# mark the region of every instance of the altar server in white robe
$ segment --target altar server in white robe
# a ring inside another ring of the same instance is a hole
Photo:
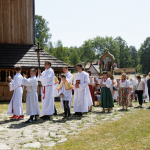
[[[143,78],[145,85],[145,93],[147,96],[147,98],[142,100],[144,100],[144,102],[147,101],[149,101],[149,97],[147,84],[147,79],[145,74],[144,73]]]
[[[82,116],[82,112],[88,112],[88,103],[86,95],[86,88],[88,84],[88,80],[87,76],[82,70],[82,64],[77,64],[76,67],[78,72],[75,76],[74,83],[75,87],[74,85],[74,103],[73,110],[75,113],[74,115]]]
[[[30,117],[26,122],[26,123],[30,123],[33,122],[33,118],[35,117],[35,121],[38,120],[39,114],[40,116],[40,111],[38,99],[37,90],[38,82],[36,76],[37,71],[34,68],[30,70],[30,77],[29,79],[25,78],[28,76],[24,75],[24,77],[22,81],[22,85],[26,86],[27,93],[26,94],[26,114],[27,116],[30,115]]]
[[[37,78],[39,82],[40,80],[42,84],[41,93],[41,99],[42,103],[41,114],[45,116],[42,116],[41,119],[45,120],[49,120],[51,115],[53,115],[54,111],[54,97],[53,93],[54,77],[54,73],[51,67],[51,62],[49,61],[45,61],[44,68],[45,66],[45,71],[42,72],[42,74],[40,69],[38,69],[38,76]]]
[[[72,84],[73,80],[73,76],[68,70],[68,66],[63,66],[63,72],[64,72],[66,76],[66,80],[69,81],[72,85],[73,83]],[[69,100],[69,106],[71,110],[72,98],[70,102]],[[63,102],[61,100],[61,108],[63,108]],[[71,94],[72,94],[72,93],[71,92]]]
[[[16,75],[14,77],[13,81],[10,76],[8,79],[10,81],[9,85],[10,91],[13,91],[14,90],[12,98],[8,107],[7,114],[13,114],[13,116],[9,118],[12,119],[24,119],[23,111],[22,98],[23,90],[21,86],[22,80],[23,78],[21,74],[21,69],[23,69],[19,66],[17,66],[15,67]]]
[[[54,93],[54,101],[55,99],[55,98],[59,96],[59,94],[57,88],[59,85],[59,81],[57,77],[55,75],[54,77],[54,83],[53,87]],[[57,115],[57,111],[54,103],[54,114],[52,115]]]
[[[62,81],[58,87],[57,88],[59,91],[59,93],[61,97],[61,101],[63,101],[64,109],[65,118],[66,118],[70,119],[71,117],[69,103],[69,101],[73,100],[72,99],[72,91],[73,87],[71,83],[70,82],[66,80],[66,76],[67,75],[63,74],[61,76],[61,81]]]

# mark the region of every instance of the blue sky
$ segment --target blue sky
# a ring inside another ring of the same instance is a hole
[[[43,16],[49,23],[50,32],[52,35],[51,41],[56,44],[57,40],[61,40],[64,46],[70,47],[71,46],[81,46],[85,40],[91,39],[97,36],[103,36],[101,37],[110,36],[114,37],[120,36],[126,41],[129,46],[132,45],[139,49],[141,44],[146,38],[150,36],[150,0],[35,0],[35,14]]]

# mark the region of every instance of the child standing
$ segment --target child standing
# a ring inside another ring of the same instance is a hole
[[[26,115],[30,115],[30,118],[25,122],[28,123],[34,122],[33,121],[33,117],[35,117],[35,121],[37,120],[40,114],[40,110],[38,100],[37,90],[38,82],[36,76],[37,71],[33,68],[32,70],[31,68],[30,75],[31,77],[28,79],[26,79],[26,75],[24,75],[24,77],[22,81],[22,85],[26,86],[27,93],[26,96]]]
[[[61,76],[61,81],[62,81],[58,87],[57,86],[57,91],[58,89],[61,96],[61,99],[63,102],[64,107],[65,117],[68,117],[69,120],[71,117],[70,112],[69,101],[73,100],[72,99],[72,91],[73,87],[71,83],[70,82],[66,80],[66,76],[67,75],[63,74]]]
[[[100,90],[101,92],[100,85],[101,84],[97,84],[96,87],[96,89],[95,94],[96,92],[98,102],[97,103],[99,107],[101,105],[100,94],[101,93]]]
[[[14,90],[12,98],[8,107],[7,114],[13,114],[13,116],[9,118],[12,119],[24,119],[23,113],[22,98],[23,90],[21,86],[22,80],[23,78],[21,74],[21,68],[22,70],[21,66],[17,66],[15,67],[16,75],[14,76],[14,80],[11,79],[11,77],[7,79],[10,81],[9,85],[10,91],[13,91]]]

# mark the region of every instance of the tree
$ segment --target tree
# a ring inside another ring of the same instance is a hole
[[[132,67],[137,67],[138,63],[138,59],[137,52],[136,48],[134,46],[130,46],[129,48],[129,52],[131,56],[132,61],[133,61]]]
[[[132,66],[133,62],[132,58],[131,60],[131,55],[130,55],[128,46],[126,42],[120,37],[118,37],[114,40],[116,40],[119,46],[119,56],[120,64],[117,65],[121,68],[127,68]]]
[[[40,46],[43,48],[45,48],[45,46],[46,46],[48,41],[51,37],[52,36],[49,32],[50,30],[48,26],[48,22],[45,20],[47,19],[45,19],[41,16],[35,15],[35,32],[36,42],[39,41],[40,42]]]
[[[140,62],[138,66],[138,71],[140,71],[142,73],[147,74],[150,70],[150,58],[149,60],[150,52],[150,37],[148,37],[141,46],[138,52],[139,60]]]
[[[80,62],[79,56],[76,50],[73,50],[70,55],[69,58],[69,62],[70,64],[75,66],[76,64]]]

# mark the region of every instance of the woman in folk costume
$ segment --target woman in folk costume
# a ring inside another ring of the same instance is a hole
[[[9,118],[12,119],[24,119],[23,113],[22,98],[23,90],[21,86],[22,80],[23,78],[21,74],[19,73],[21,73],[21,69],[23,69],[19,66],[17,66],[15,67],[16,75],[14,76],[14,80],[12,80],[10,76],[10,78],[8,78],[10,82],[9,85],[10,91],[13,91],[14,90],[12,98],[8,107],[7,114],[13,114],[13,116]]]
[[[63,69],[62,67],[64,74],[65,72],[66,78],[66,80],[70,82],[72,85],[73,83],[73,76],[68,70],[68,66],[63,66]],[[70,102],[69,100],[69,104],[70,110],[71,108],[72,98]],[[63,108],[63,103],[61,103],[61,107]]]
[[[121,76],[121,80],[117,82],[119,83],[117,84],[119,87],[119,93],[118,91],[119,95],[119,105],[122,106],[122,110],[124,110],[124,107],[126,107],[126,111],[129,105],[130,100],[129,97],[129,86],[130,88],[129,82],[126,78],[126,74],[124,72]]]
[[[71,116],[70,112],[69,101],[73,100],[72,99],[72,91],[73,87],[71,83],[70,82],[66,80],[66,76],[67,75],[63,74],[61,76],[61,81],[62,81],[58,87],[57,86],[57,90],[59,90],[59,94],[61,95],[61,101],[63,101],[64,108],[65,118],[69,117],[68,118],[69,120]]]
[[[40,116],[40,111],[38,99],[37,90],[38,82],[36,76],[37,71],[33,68],[32,70],[31,68],[30,75],[31,77],[28,79],[26,79],[26,75],[24,75],[24,77],[22,81],[22,85],[26,86],[27,93],[26,96],[26,115],[30,115],[30,117],[26,122],[26,123],[30,123],[33,122],[33,118],[35,117],[35,121],[38,120],[39,114]]]
[[[147,96],[147,98],[142,100],[144,100],[144,102],[147,101],[149,101],[149,97],[147,84],[147,79],[145,73],[143,76],[143,79],[145,83],[145,93]]]
[[[91,95],[90,90],[88,85],[87,84],[86,90],[86,94],[88,105],[88,111],[91,112],[92,110],[92,106],[93,104]],[[88,73],[84,71],[83,71],[87,76],[88,80],[88,84],[90,84],[90,78],[89,73]],[[83,67],[82,70],[84,70]]]
[[[113,99],[112,96],[110,88],[112,83],[111,79],[107,77],[109,76],[108,75],[106,71],[103,72],[103,76],[100,86],[101,84],[102,89],[101,90],[101,106],[103,109],[102,112],[105,112],[105,109],[104,108],[108,108],[108,112],[110,112],[110,110],[113,106],[114,107]]]
[[[86,88],[88,85],[88,80],[87,76],[82,70],[82,63],[81,65],[80,63],[76,65],[77,71],[79,72],[75,75],[74,84],[74,105],[73,110],[75,113],[74,115],[82,116],[82,112],[88,112],[88,103],[86,97]]]
[[[54,101],[56,96],[57,98],[59,95],[57,88],[59,85],[59,81],[57,77],[55,75],[54,77],[54,83],[53,87],[54,93]],[[54,114],[52,115],[57,115],[57,111],[54,103]]]
[[[39,82],[40,80],[42,84],[41,93],[41,99],[42,103],[41,114],[44,115],[40,118],[44,120],[49,120],[51,115],[53,115],[54,111],[54,98],[53,93],[54,95],[53,91],[54,79],[54,73],[51,67],[51,62],[49,61],[45,61],[44,68],[45,66],[45,71],[42,72],[42,74],[40,69],[38,69],[38,76],[37,78]]]

